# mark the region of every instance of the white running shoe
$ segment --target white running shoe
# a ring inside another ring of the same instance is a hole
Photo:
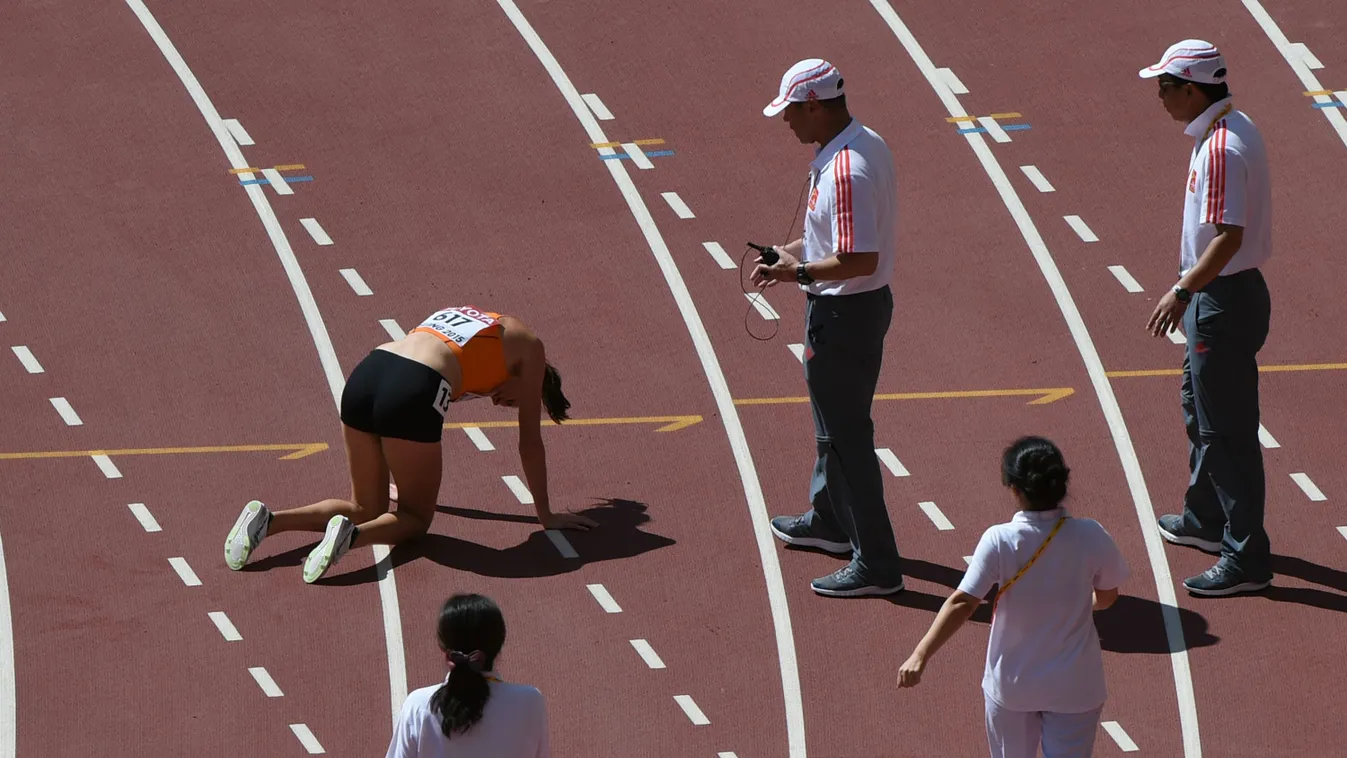
[[[347,552],[353,539],[356,525],[347,517],[335,514],[329,521],[322,540],[309,554],[304,562],[303,578],[306,583],[313,583],[318,579]]]
[[[225,560],[230,569],[237,571],[244,566],[253,550],[257,547],[265,536],[271,519],[271,513],[261,501],[252,500],[245,506],[228,535],[225,544]]]

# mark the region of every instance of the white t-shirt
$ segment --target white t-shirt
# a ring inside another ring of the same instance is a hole
[[[802,262],[821,261],[833,255],[857,252],[878,252],[877,269],[869,276],[836,281],[818,281],[800,288],[815,295],[843,295],[875,290],[889,284],[894,270],[896,250],[897,182],[893,156],[885,142],[877,133],[853,119],[846,128],[818,152],[810,167],[811,182],[804,228]]]
[[[444,735],[439,717],[431,710],[431,699],[440,684],[414,690],[405,699],[385,758],[550,758],[549,735],[544,697],[539,690],[529,685],[492,681],[488,683],[491,691],[480,720],[465,732],[455,733],[451,739]]]
[[[1185,273],[1195,265],[1217,234],[1216,223],[1244,227],[1241,247],[1220,273],[1224,276],[1260,266],[1271,258],[1271,196],[1267,156],[1261,135],[1247,115],[1233,108],[1231,98],[1227,97],[1213,104],[1184,130],[1195,139],[1187,178],[1181,248],[1180,272]]]
[[[1026,712],[1082,713],[1101,706],[1106,698],[1101,648],[1093,618],[1092,590],[1117,588],[1130,574],[1126,561],[1107,531],[1093,519],[1068,518],[1038,559],[998,601],[991,629],[983,681],[984,694],[1004,709]],[[1067,509],[1038,512],[1020,511],[1007,523],[994,525],[984,532],[958,590],[977,597],[985,597],[993,585],[1005,585],[1029,560]]]

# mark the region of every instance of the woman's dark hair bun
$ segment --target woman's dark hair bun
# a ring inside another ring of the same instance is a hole
[[[1013,485],[1023,492],[1033,510],[1051,510],[1057,507],[1066,496],[1070,472],[1059,449],[1048,439],[1036,436],[1026,436],[1017,440],[1005,449],[1002,459],[1002,481],[1005,486]]]

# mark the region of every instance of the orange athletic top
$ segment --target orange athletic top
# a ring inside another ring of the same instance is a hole
[[[454,353],[461,367],[462,383],[450,399],[486,397],[508,379],[508,370],[504,359],[501,335],[503,327],[498,320],[502,314],[483,311],[471,306],[458,306],[437,311],[411,331],[432,334],[444,341]]]

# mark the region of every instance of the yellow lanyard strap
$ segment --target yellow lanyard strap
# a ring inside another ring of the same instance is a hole
[[[1020,578],[1034,563],[1054,537],[1065,521],[1067,517],[1062,517],[1058,521],[1045,540],[1027,563],[1019,571],[1013,578],[999,589],[993,601],[993,614],[995,613],[996,605],[1003,594],[1020,579]]]

